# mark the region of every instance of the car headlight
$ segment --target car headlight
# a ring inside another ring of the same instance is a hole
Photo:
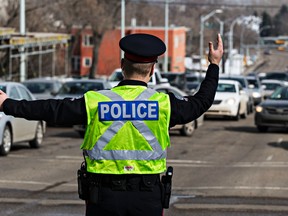
[[[257,98],[261,97],[260,93],[258,92],[253,92],[252,94],[253,98]]]
[[[263,107],[261,106],[256,106],[255,110],[257,111],[255,112],[262,112],[263,111]]]
[[[230,98],[225,101],[225,102],[230,105],[234,105],[236,102],[235,98]]]

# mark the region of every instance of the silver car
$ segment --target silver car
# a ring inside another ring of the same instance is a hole
[[[7,155],[10,151],[14,143],[21,142],[29,142],[30,148],[39,148],[42,143],[46,128],[46,123],[42,121],[29,121],[25,119],[21,118],[17,118],[4,114],[4,112],[0,112],[0,137],[1,141],[0,148],[0,155]],[[9,98],[19,100],[35,100],[35,98],[29,90],[22,84],[14,82],[0,82],[0,86],[1,90],[7,94]]]
[[[179,125],[175,125],[174,127],[170,128],[170,131],[174,130],[178,130],[182,136],[192,136],[195,131],[198,127],[203,125],[204,121],[204,115],[201,115],[200,117],[195,120],[185,124]],[[152,88],[159,92],[169,93],[169,92],[173,93],[176,97],[181,98],[188,95],[188,94],[181,90],[175,87],[171,86],[161,85],[157,85]]]
[[[62,85],[62,83],[57,79],[46,77],[48,78],[37,78],[25,80],[25,81],[21,83],[24,84],[36,98],[37,99],[46,99],[53,98],[56,93],[58,92]]]

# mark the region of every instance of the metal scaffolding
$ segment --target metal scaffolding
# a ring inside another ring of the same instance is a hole
[[[26,57],[34,55],[39,55],[39,71],[38,76],[41,77],[42,75],[42,55],[46,54],[51,53],[53,59],[51,60],[52,68],[51,76],[55,76],[55,60],[56,58],[55,53],[58,47],[65,49],[65,75],[68,75],[68,63],[66,62],[68,58],[68,44],[70,39],[70,35],[66,34],[48,33],[27,33],[24,35],[19,34],[12,28],[0,28],[0,49],[9,49],[9,80],[12,76],[12,58],[20,58],[21,54],[23,54],[21,51],[22,49]]]

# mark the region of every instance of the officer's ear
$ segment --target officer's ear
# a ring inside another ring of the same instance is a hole
[[[121,61],[121,68],[123,71],[124,62],[124,58],[122,58]]]
[[[153,64],[153,67],[152,65],[151,70],[149,74],[149,77],[152,77],[154,73],[154,68],[155,64]]]

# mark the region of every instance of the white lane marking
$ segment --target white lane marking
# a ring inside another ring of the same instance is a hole
[[[83,156],[72,156],[64,155],[60,155],[58,156],[47,158],[35,158],[35,160],[49,162],[54,162],[59,160],[60,161],[64,163],[78,163],[84,160]],[[25,155],[15,155],[11,154],[7,156],[13,158],[27,158],[31,156]]]
[[[267,157],[266,160],[267,161],[271,161],[273,159],[273,155],[271,155]]]
[[[0,198],[0,203],[25,203],[27,204],[32,203],[36,203],[44,205],[65,205],[69,204],[78,205],[85,205],[85,202],[82,200],[70,200],[52,199],[45,199],[41,200],[37,199],[21,198]]]
[[[275,186],[263,187],[255,186],[257,187],[251,186],[230,186],[232,187],[224,186],[208,186],[190,187],[179,187],[175,186],[174,188],[173,186],[173,190],[179,190],[183,191],[194,190],[273,190],[277,191],[282,190],[288,190],[288,187],[279,187]]]
[[[0,185],[1,183],[4,184],[21,184],[32,185],[36,185],[49,186],[53,184],[48,182],[32,181],[27,181],[17,180],[19,181],[14,180],[10,180],[0,179]],[[64,183],[62,184],[61,185],[61,186],[76,187],[77,185],[78,184]]]

